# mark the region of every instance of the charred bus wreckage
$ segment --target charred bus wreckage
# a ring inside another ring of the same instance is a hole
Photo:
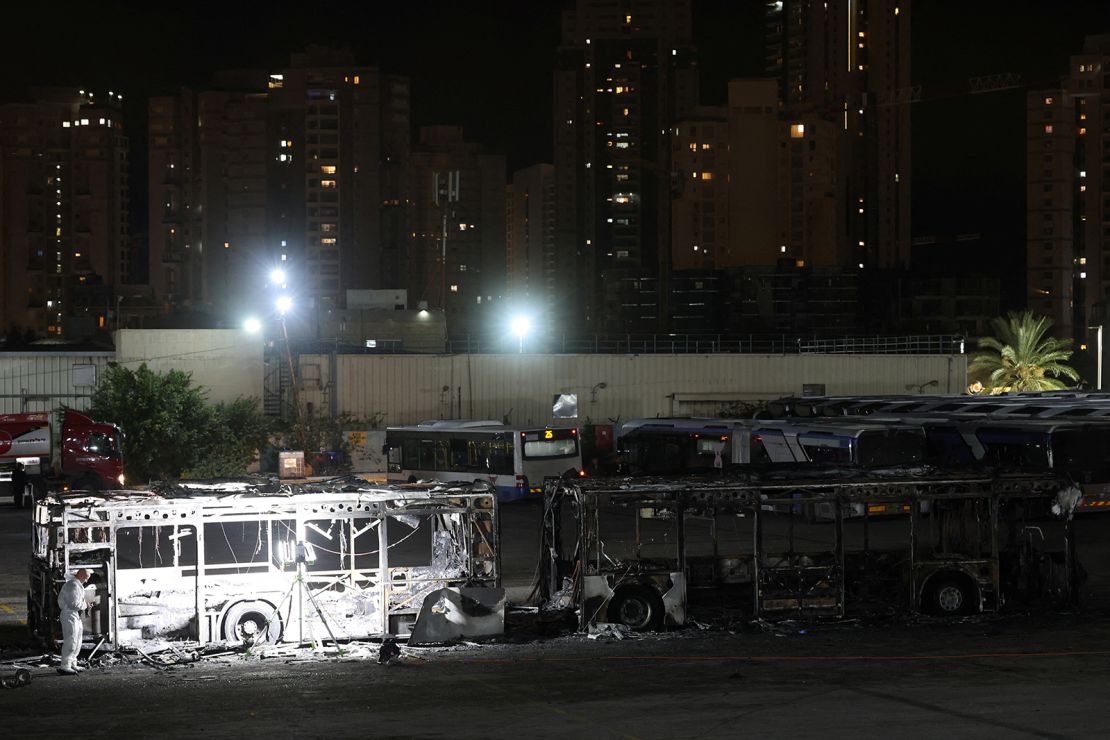
[[[375,486],[355,478],[343,482],[290,486],[225,483],[172,487],[156,492],[78,492],[47,497],[35,505],[27,623],[40,639],[50,644],[57,638],[57,593],[67,574],[83,568],[92,573],[86,588],[85,640],[120,648],[157,638],[248,644],[400,637],[431,643],[503,633],[505,601],[500,579],[498,510],[495,490],[483,485],[442,486]]]
[[[537,590],[548,607],[576,608],[579,630],[601,623],[620,623],[637,630],[683,625],[694,611],[740,614],[755,619],[796,618],[838,618],[855,614],[920,611],[948,617],[997,610],[1008,604],[1038,605],[1074,601],[1082,571],[1076,562],[1071,517],[1079,503],[1080,491],[1066,479],[1029,475],[979,475],[925,470],[843,475],[827,470],[820,473],[752,476],[741,479],[592,479],[581,481],[549,481],[545,489],[541,566]]]

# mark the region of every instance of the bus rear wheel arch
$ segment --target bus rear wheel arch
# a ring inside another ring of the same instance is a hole
[[[961,616],[977,612],[978,590],[969,577],[964,574],[950,571],[935,574],[926,583],[922,591],[922,607],[925,612],[937,616]]]
[[[274,606],[268,602],[259,600],[240,601],[227,609],[221,623],[221,636],[224,641],[249,645],[274,644],[281,640],[283,629],[281,618]]]
[[[638,585],[619,588],[611,599],[607,611],[609,620],[625,625],[636,631],[660,629],[663,625],[664,607],[661,597],[656,591],[646,586]]]

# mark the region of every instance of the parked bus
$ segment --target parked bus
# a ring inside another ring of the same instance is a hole
[[[413,426],[391,427],[386,430],[387,480],[394,482],[413,482],[423,480],[486,482],[497,489],[500,500],[509,501],[540,495],[545,477],[584,476],[578,430],[572,427],[523,428],[507,426],[495,421],[461,420],[436,420]]]
[[[1079,578],[1071,516],[1080,495],[1068,481],[1054,476],[940,471],[927,476],[877,477],[862,474],[839,480],[772,478],[756,481],[688,479],[645,483],[599,479],[549,482],[545,495],[538,591],[550,603],[576,608],[581,630],[594,623],[617,622],[638,630],[686,624],[701,606],[714,616],[729,608],[753,618],[802,618],[888,612],[892,607],[952,616],[1054,603],[1072,604],[1078,593]],[[851,520],[838,516],[830,523],[811,524],[777,513],[800,498],[809,506],[822,501],[834,511],[852,502],[869,506],[880,501],[906,517]]]
[[[908,426],[872,424],[847,420],[834,422],[812,421],[691,418],[655,418],[628,421],[623,427],[619,444],[628,472],[659,475],[706,472],[753,464],[787,464],[810,463],[859,467],[895,467],[920,465],[926,460],[926,441],[923,431]]]
[[[245,483],[192,484],[157,493],[148,491],[75,492],[44,497],[34,508],[27,626],[46,644],[57,639],[57,594],[67,575],[84,567],[91,575],[86,587],[85,640],[93,644],[102,639],[117,647],[155,638],[250,644],[417,634],[442,618],[444,603],[466,598],[489,605],[486,621],[467,622],[473,609],[451,609],[450,616],[471,633],[499,632],[497,609],[503,614],[496,498],[487,486],[389,487],[350,479],[337,483],[263,488]]]

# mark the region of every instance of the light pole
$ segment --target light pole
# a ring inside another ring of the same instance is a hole
[[[1103,387],[1103,324],[1088,326],[1088,329],[1097,329],[1096,352],[1096,382],[1097,390],[1101,391]]]
[[[286,314],[292,309],[293,303],[291,296],[284,294],[277,299],[275,304],[279,315],[292,389],[294,412],[294,419],[301,451],[307,454],[306,434],[302,417],[299,396],[299,391],[295,366],[292,356],[286,321]],[[280,278],[284,282],[284,272]]]
[[[530,322],[528,318],[524,316],[516,316],[511,323],[511,330],[518,336],[519,344],[519,353],[523,353],[523,339],[530,329]]]

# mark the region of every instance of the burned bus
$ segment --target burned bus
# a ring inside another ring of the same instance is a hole
[[[35,504],[28,613],[29,628],[45,643],[58,635],[56,596],[68,573],[84,568],[92,574],[86,586],[85,638],[119,647],[155,638],[250,644],[386,636],[425,636],[458,627],[461,636],[497,633],[503,628],[504,593],[501,588],[496,493],[487,486],[374,486],[353,478],[342,484],[269,487],[243,483],[196,484],[155,493],[132,491],[58,494]]]
[[[640,630],[685,624],[692,610],[713,609],[754,618],[838,617],[894,608],[948,616],[998,610],[1006,604],[1045,604],[1073,601],[1078,589],[1071,518],[1081,494],[1067,480],[1037,475],[989,476],[953,473],[914,477],[861,476],[831,480],[826,476],[737,482],[718,478],[641,481],[552,481],[546,487],[540,594],[551,602],[576,607],[581,629],[598,622],[619,622]],[[793,513],[799,500],[805,505],[826,504],[839,513],[861,504],[865,513],[875,504],[909,511],[909,516],[850,519],[838,514],[831,523],[813,523]]]

